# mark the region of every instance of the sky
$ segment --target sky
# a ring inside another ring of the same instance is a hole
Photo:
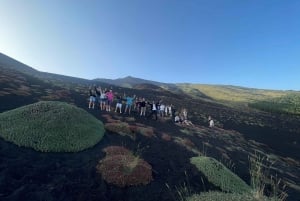
[[[149,80],[170,83],[188,83],[232,85],[264,89],[291,90],[300,90],[300,0],[294,0],[119,0],[0,0],[0,52],[32,67],[41,71],[89,79],[100,78],[116,79],[131,76]]]

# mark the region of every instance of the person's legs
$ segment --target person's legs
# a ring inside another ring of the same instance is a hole
[[[103,99],[100,99],[100,110],[103,110],[103,101],[104,103]]]
[[[102,104],[102,110],[105,110],[106,106],[106,100],[103,100],[103,104],[102,102],[103,106]]]
[[[131,112],[131,105],[127,106],[129,107],[129,115]]]
[[[118,103],[116,103],[115,112],[117,112],[118,107]]]
[[[89,101],[89,106],[88,104],[89,110],[91,108],[92,104],[92,96],[90,96]]]
[[[107,100],[106,107],[106,111],[110,111],[110,104],[111,104],[109,100]]]
[[[95,104],[95,97],[92,97],[92,107],[94,110]]]
[[[119,108],[121,114],[122,112],[122,103],[119,103]]]
[[[108,107],[108,111],[111,111],[111,101],[109,101]]]
[[[145,116],[145,113],[146,107],[141,107],[141,111],[140,116]]]

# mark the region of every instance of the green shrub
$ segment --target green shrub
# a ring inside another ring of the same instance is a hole
[[[224,165],[213,158],[209,157],[200,156],[198,157],[193,157],[190,159],[191,163],[195,165],[199,171],[200,171],[207,177],[208,181],[212,183],[216,186],[220,187],[222,191],[236,193],[246,193],[251,191],[251,188],[244,181],[231,171],[227,168]]]
[[[299,105],[300,99],[300,93],[298,92],[290,92],[283,96],[266,100],[256,101],[252,103],[248,104],[251,107],[261,110],[269,112],[278,113],[299,114],[300,114],[300,103]]]
[[[84,110],[72,105],[66,103],[54,101],[42,101],[37,103],[11,110],[0,114],[0,136],[6,140],[14,143],[19,146],[29,147],[42,152],[77,152],[93,146],[101,140],[105,132],[103,123]]]
[[[212,192],[207,192],[193,195],[187,198],[186,197],[186,201],[278,201],[274,198],[261,197],[258,199],[253,196],[254,195],[248,194],[230,193],[220,192],[214,191],[210,191]]]

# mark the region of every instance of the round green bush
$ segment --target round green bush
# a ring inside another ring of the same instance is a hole
[[[42,101],[5,112],[0,113],[0,136],[7,141],[12,142],[19,146],[29,147],[42,152],[75,152],[83,150],[93,146],[101,140],[105,131],[103,123],[84,110],[75,106],[66,103],[55,101]]]

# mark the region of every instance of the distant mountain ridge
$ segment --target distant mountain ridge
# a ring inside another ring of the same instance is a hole
[[[142,84],[146,84],[161,85],[162,83],[154,81],[148,80],[143,79],[130,76],[127,76],[123,78],[114,79],[98,78],[93,80],[98,81],[100,81],[105,82],[116,85],[120,86],[125,85],[130,88],[131,87],[133,87],[135,85]]]
[[[177,91],[178,92],[179,90],[176,84],[170,83],[165,83],[149,80],[138,78],[131,76],[127,76],[123,78],[114,79],[98,78],[93,80],[98,81],[110,84],[128,88],[143,88],[141,85],[155,86],[160,87],[167,90]]]
[[[52,73],[44,72],[39,71],[29,66],[10,57],[1,53],[0,54],[0,68],[4,68],[16,71],[30,75],[41,79],[48,80],[53,80],[61,82],[62,81],[66,82],[75,83],[85,84],[90,82],[90,80],[63,75],[56,74]]]
[[[9,68],[9,69],[21,71],[25,73],[29,73],[36,74],[40,72],[29,66],[14,59],[1,53],[0,54],[0,67],[2,67]]]

